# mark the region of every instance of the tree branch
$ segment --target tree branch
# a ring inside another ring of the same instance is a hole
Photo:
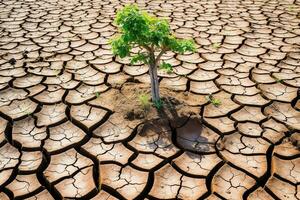
[[[146,45],[142,45],[142,47],[143,47],[150,52],[151,52],[151,48],[150,47]]]
[[[166,51],[166,49],[162,49],[162,51],[160,52],[155,60],[155,65],[157,65],[161,57]]]

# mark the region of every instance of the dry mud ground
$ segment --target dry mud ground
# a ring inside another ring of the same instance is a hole
[[[116,10],[131,1],[97,0],[1,0],[0,5],[0,199],[92,199],[96,200],[111,199],[235,199],[267,200],[272,199],[300,199],[300,153],[299,149],[300,131],[300,15],[300,0],[175,0],[169,1],[155,0],[137,1],[140,7],[170,20],[172,28],[178,37],[195,38],[197,45],[197,53],[182,55],[167,54],[164,58],[175,66],[174,73],[159,72],[161,87],[183,97],[176,100],[195,111],[196,115],[188,117],[174,115],[174,119],[148,121],[144,127],[140,118],[128,119],[124,112],[134,99],[127,96],[130,92],[121,93],[124,89],[131,91],[132,82],[149,84],[146,66],[128,66],[128,61],[112,57],[108,39],[117,32],[112,23]],[[219,107],[210,104],[205,97],[210,93],[223,102]]]

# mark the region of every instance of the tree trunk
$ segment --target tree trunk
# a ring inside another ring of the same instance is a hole
[[[152,101],[154,102],[160,100],[159,91],[159,85],[157,73],[157,66],[154,64],[149,64],[149,71],[151,82],[151,89]]]

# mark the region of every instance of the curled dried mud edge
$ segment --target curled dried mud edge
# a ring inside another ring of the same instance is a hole
[[[181,92],[175,91],[161,87],[160,91],[164,105],[161,110],[151,106],[148,110],[144,110],[141,104],[140,104],[138,96],[141,94],[150,94],[150,89],[149,84],[145,84],[134,82],[128,82],[122,85],[112,86],[114,92],[105,96],[109,101],[109,103],[113,104],[110,114],[117,113],[125,119],[125,121],[132,121],[136,120],[139,121],[138,125],[133,129],[132,133],[129,137],[122,141],[122,144],[133,152],[133,154],[123,168],[128,165],[139,170],[148,172],[148,178],[146,186],[143,190],[135,199],[156,199],[155,197],[148,195],[153,186],[154,182],[154,173],[163,166],[168,163],[174,167],[176,167],[173,162],[174,159],[184,153],[184,149],[180,148],[176,140],[176,129],[183,126],[192,118],[196,118],[201,121],[200,113],[201,107],[200,105],[194,106],[188,105],[185,100],[187,100],[189,96]],[[139,151],[130,146],[128,143],[148,125],[152,123],[156,124],[165,123],[171,128],[171,142],[180,150],[171,157],[165,158],[164,157],[161,163],[150,170],[146,170],[132,164],[132,161],[138,156]],[[120,193],[106,184],[102,184],[101,189],[118,199],[125,199]],[[98,160],[83,149],[79,147],[77,151],[93,160],[95,164]],[[96,175],[95,179],[100,181],[97,184],[101,183],[101,171]],[[223,164],[216,166],[211,175],[212,180],[213,175]],[[209,192],[203,196],[209,196],[210,192]],[[110,117],[108,116],[104,121],[105,121]],[[78,123],[78,127],[82,127]]]
[[[164,88],[160,88],[162,96],[165,105],[160,111],[153,106],[151,106],[150,110],[144,111],[138,100],[138,94],[150,94],[150,89],[148,84],[135,83],[126,83],[121,86],[114,87],[117,91],[115,94],[115,98],[113,101],[116,105],[113,112],[121,112],[123,117],[128,121],[139,120],[140,124],[134,128],[131,136],[130,136],[122,142],[126,147],[135,153],[129,158],[129,162],[125,164],[142,171],[146,171],[149,173],[147,183],[143,191],[134,200],[149,198],[148,199],[158,200],[158,198],[149,195],[154,183],[154,173],[163,166],[168,163],[183,174],[187,174],[178,168],[173,162],[173,160],[183,154],[186,150],[177,143],[177,133],[176,129],[185,126],[190,119],[194,119],[199,120],[201,124],[207,125],[202,118],[203,112],[202,105],[191,106],[186,102],[190,96],[184,92],[179,92]],[[134,165],[130,161],[134,160],[138,156],[139,152],[128,144],[136,135],[141,132],[144,127],[152,123],[158,124],[161,123],[167,123],[171,129],[171,142],[180,150],[175,154],[168,158],[162,158],[164,159],[161,163],[150,170],[145,170]],[[207,188],[207,192],[202,195],[199,199],[205,199],[213,193],[211,184],[214,176],[225,163],[224,161],[221,161],[213,168],[206,178],[205,184]],[[118,199],[125,199],[122,195],[112,188],[104,184],[103,183],[102,189]],[[176,199],[182,199],[177,196]],[[220,154],[218,150],[216,154]],[[101,177],[101,171],[100,173],[100,179]]]
[[[117,103],[116,110],[123,113],[124,118],[129,121],[136,120],[140,120],[141,122],[136,128],[133,134],[123,144],[134,152],[134,155],[129,159],[132,160],[138,155],[138,151],[132,148],[127,142],[131,140],[139,132],[137,129],[156,121],[166,121],[171,128],[172,136],[171,134],[172,143],[181,150],[173,156],[166,159],[159,165],[148,171],[149,173],[147,184],[142,192],[134,199],[142,199],[146,198],[155,200],[156,198],[148,194],[153,187],[155,170],[168,163],[183,174],[186,172],[180,170],[173,162],[173,159],[183,154],[185,150],[177,144],[176,137],[176,128],[179,128],[185,125],[189,119],[196,118],[201,121],[202,124],[206,125],[205,121],[202,119],[203,111],[202,106],[192,106],[187,104],[184,100],[186,100],[187,96],[186,94],[162,88],[161,89],[162,98],[167,106],[164,106],[162,110],[158,110],[154,107],[153,107],[145,113],[138,101],[138,94],[143,93],[150,94],[149,86],[141,83],[126,83],[120,87],[117,87],[120,95],[126,98],[121,98],[117,97]],[[230,166],[243,172],[256,180],[255,184],[243,194],[243,199],[247,199],[251,193],[253,193],[257,188],[261,187],[266,188],[271,196],[275,198],[276,196],[273,192],[266,187],[266,184],[272,175],[272,157],[274,153],[274,147],[279,144],[271,144],[266,152],[267,168],[266,172],[260,177],[255,177],[247,171],[229,162],[225,159],[216,165],[211,171],[206,178],[206,186],[208,191],[198,199],[204,199],[213,194],[223,199],[219,194],[213,192],[211,183],[215,175],[223,165],[227,163]],[[117,198],[122,199],[124,198],[119,193],[108,186],[104,185],[103,190],[107,191]],[[223,157],[220,153],[220,148],[216,146],[216,152],[219,157]],[[144,171],[144,170],[133,165],[129,161],[128,165],[139,170]],[[222,144],[222,135],[219,139]],[[219,144],[216,140],[215,145]],[[288,135],[285,136],[289,139]]]
[[[153,106],[148,114],[143,118],[135,118],[132,120],[140,120],[140,124],[135,127],[131,135],[126,139],[121,142],[134,153],[129,159],[127,165],[142,171],[144,170],[131,164],[131,161],[136,157],[139,152],[130,146],[128,142],[136,136],[139,128],[148,123],[158,120],[166,120],[171,128],[173,144],[181,150],[173,156],[166,159],[159,165],[148,171],[149,173],[147,184],[142,192],[134,199],[157,199],[148,195],[153,186],[154,180],[154,173],[164,165],[168,163],[178,170],[173,163],[173,159],[181,155],[185,150],[177,144],[176,137],[176,129],[185,125],[190,118],[197,118],[205,125],[213,129],[201,118],[203,111],[200,106],[194,106],[188,105],[185,101],[180,99],[183,97],[187,98],[186,94],[162,88],[160,89],[163,97],[166,102],[171,104],[171,106],[166,106],[163,110],[166,112],[156,110]],[[125,84],[124,87],[120,87],[116,92],[118,101],[110,101],[117,105],[111,110],[107,109],[108,113],[102,120],[97,123],[97,127],[102,125],[112,114],[116,112],[125,116],[128,111],[127,106],[138,111],[142,109],[138,101],[137,95],[141,92],[149,92],[149,84]],[[68,105],[66,109],[66,119],[59,122],[58,124],[62,124],[68,119],[87,134],[80,142],[70,146],[66,149],[62,149],[53,153],[63,152],[70,148],[75,148],[77,152],[87,157],[93,161],[93,179],[98,187],[119,199],[125,198],[115,190],[104,184],[100,185],[101,174],[99,172],[99,160],[94,156],[84,150],[81,146],[88,142],[93,134],[92,132],[96,127],[88,129],[82,124],[71,117],[70,110],[71,104],[65,103]],[[268,166],[266,174],[259,178],[255,178],[257,183],[243,194],[243,199],[247,199],[249,195],[259,187],[263,187],[267,190],[269,194],[275,198],[275,194],[265,186],[271,175],[271,161],[273,154],[274,147],[280,143],[285,139],[290,142],[295,146],[300,145],[294,139],[290,137],[294,131],[291,131],[279,142],[270,146],[266,153]],[[37,178],[43,187],[32,192],[14,199],[22,199],[41,192],[45,187],[55,199],[63,199],[61,195],[55,188],[53,183],[49,183],[43,173],[49,164],[52,156],[42,148],[43,159],[41,165],[37,170]],[[206,186],[208,190],[200,199],[204,199],[213,193],[211,185],[214,176],[218,171],[227,161],[225,159],[214,167],[208,175],[206,179]],[[21,144],[11,139],[12,133],[13,120],[5,116],[9,122],[6,127],[5,134],[9,142],[18,149],[20,153],[24,148]],[[97,194],[98,190],[91,190],[84,198],[90,199]],[[0,188],[12,199],[14,198],[13,193],[5,188]],[[12,177],[6,182],[8,183],[15,179],[18,172],[14,171]],[[239,169],[249,175],[246,171],[228,162],[231,167]],[[42,105],[39,105],[33,114],[41,110]],[[219,157],[223,157],[219,153],[219,148],[215,148]],[[48,132],[45,140],[50,136]],[[65,100],[66,93],[62,99]],[[36,125],[36,117],[32,115],[35,120]],[[43,148],[44,141],[41,143]],[[130,88],[134,88],[132,92]],[[218,194],[214,193],[217,197]],[[49,126],[55,126],[57,124]]]

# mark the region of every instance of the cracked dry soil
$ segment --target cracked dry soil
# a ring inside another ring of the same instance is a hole
[[[196,115],[177,116],[173,119],[161,120],[156,115],[144,125],[139,118],[127,119],[124,113],[136,99],[125,98],[135,84],[149,85],[148,68],[140,65],[130,66],[128,60],[120,60],[112,55],[108,39],[118,31],[112,23],[117,10],[132,0],[2,0],[0,4],[0,199],[25,199],[29,200],[76,199],[110,200],[119,199],[182,199],[186,200],[201,199],[244,199],[255,200],[286,199],[291,200],[300,199],[300,28],[300,0],[153,0],[135,1],[140,7],[158,16],[169,19],[173,31],[179,38],[195,38],[197,45],[197,53],[181,55],[169,53],[162,57],[174,66],[174,73],[168,74],[159,70],[160,87],[174,94],[184,108],[190,108]],[[205,97],[211,93],[223,103],[217,107],[209,103]],[[121,98],[122,104],[116,106]]]

